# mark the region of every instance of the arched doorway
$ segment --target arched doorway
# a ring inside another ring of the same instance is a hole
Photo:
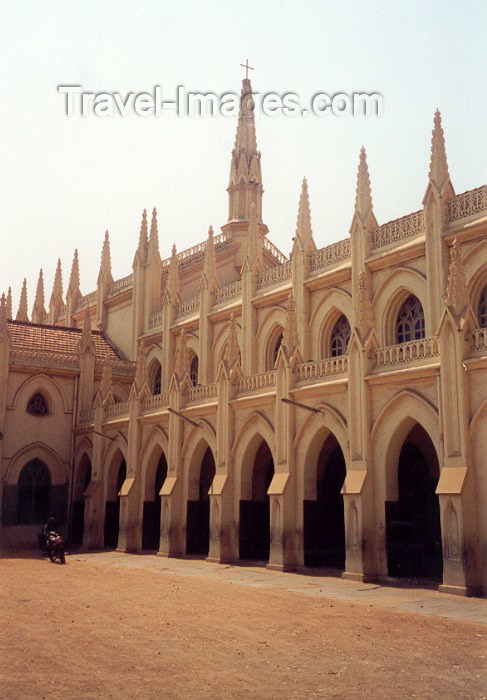
[[[91,479],[92,469],[91,461],[85,452],[78,467],[76,479],[74,486],[72,510],[71,523],[71,542],[76,545],[81,545],[83,540],[84,526],[84,520],[85,502],[84,493]]]
[[[343,570],[345,565],[345,531],[343,497],[341,492],[346,474],[346,468],[344,456],[340,446],[334,435],[330,434],[323,443],[318,458],[316,476],[316,500],[304,500],[304,562],[306,566],[319,567],[326,567]]]
[[[159,493],[167,476],[167,462],[164,453],[162,453],[157,463],[156,469],[152,471],[152,474],[147,476],[146,492],[143,507],[142,540],[142,550],[159,550],[160,534],[161,500]]]
[[[110,548],[116,547],[118,542],[120,506],[120,500],[119,493],[126,477],[126,463],[123,457],[119,463],[118,469],[116,469],[116,462],[112,466],[107,487],[107,499],[105,509],[104,536],[104,546]]]
[[[215,474],[215,464],[213,454],[209,446],[205,452],[201,462],[198,485],[198,491],[190,496],[187,503],[187,511],[186,550],[187,554],[207,555],[209,550],[209,525],[210,507],[209,490]],[[197,501],[194,496],[198,497]]]
[[[439,500],[435,492],[439,477],[439,467],[437,455],[428,433],[417,423],[407,435],[400,452],[397,469],[397,501],[386,502],[386,520],[388,575],[406,578],[422,578],[441,582],[443,570]]]
[[[51,478],[49,470],[45,463],[39,459],[32,459],[21,470],[18,481],[18,516],[17,520],[19,524],[38,524],[45,523],[49,516],[51,509]]]
[[[268,561],[270,549],[270,500],[268,494],[268,490],[274,474],[274,464],[271,451],[266,441],[262,440],[256,452],[252,467],[252,475],[250,492],[241,494],[246,497],[240,501],[239,555],[242,560]]]

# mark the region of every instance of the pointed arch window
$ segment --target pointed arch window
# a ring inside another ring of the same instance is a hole
[[[274,369],[277,359],[278,354],[282,343],[283,337],[283,329],[279,327],[273,330],[270,337],[267,341],[265,357],[265,367],[266,371],[270,371]]]
[[[397,317],[396,328],[396,337],[397,343],[403,343],[415,340],[425,338],[425,319],[422,305],[418,298],[411,294],[403,304],[400,309]]]
[[[32,395],[27,404],[26,409],[27,413],[36,416],[43,416],[49,414],[49,409],[48,402],[41,392],[37,392]]]
[[[336,357],[344,355],[347,352],[351,334],[351,328],[348,320],[345,315],[342,314],[336,323],[331,333],[330,346],[330,352],[332,357]]]
[[[478,310],[478,319],[480,327],[487,327],[487,285],[485,285],[480,298]]]
[[[51,480],[49,471],[46,465],[40,459],[34,459],[27,463],[23,468],[19,476],[18,485],[18,520],[19,524],[38,524],[46,521],[49,515],[50,505]]]

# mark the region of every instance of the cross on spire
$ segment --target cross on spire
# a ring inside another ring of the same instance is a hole
[[[250,66],[249,67],[248,59],[246,59],[246,64],[240,64],[240,66],[245,68],[246,70],[246,80],[248,80],[248,70],[254,70],[254,68]]]

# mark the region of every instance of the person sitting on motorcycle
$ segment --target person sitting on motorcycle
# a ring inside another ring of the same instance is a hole
[[[58,530],[58,525],[55,516],[51,513],[47,521],[42,527],[41,531],[38,537],[39,545],[40,549],[45,552],[47,549],[48,534],[52,531],[57,532]]]

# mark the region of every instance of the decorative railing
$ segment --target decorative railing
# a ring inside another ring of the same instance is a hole
[[[379,248],[406,238],[425,233],[425,226],[424,211],[420,210],[411,214],[389,222],[382,225],[373,231],[373,248]]]
[[[266,237],[264,239],[264,247],[274,258],[277,262],[281,265],[287,262],[288,258]]]
[[[474,329],[471,334],[470,343],[470,347],[472,351],[487,350],[487,326],[482,328]]]
[[[187,389],[187,398],[189,402],[196,402],[217,397],[217,383],[212,384],[195,386]]]
[[[96,301],[98,292],[96,289],[95,291],[83,296],[80,300],[77,305],[77,309],[87,307],[85,306],[90,305],[92,304]]]
[[[214,301],[215,305],[223,304],[229,301],[242,295],[242,282],[243,281],[239,280],[235,282],[218,289],[214,293]]]
[[[158,311],[154,313],[149,317],[149,329],[152,329],[158,327],[162,324],[162,311]]]
[[[487,185],[485,185],[458,195],[452,200],[448,202],[448,220],[451,222],[487,210]]]
[[[297,381],[301,382],[317,380],[327,377],[348,372],[348,358],[346,354],[341,356],[326,358],[320,361],[303,363],[297,366]]]
[[[237,380],[237,393],[253,392],[259,390],[274,387],[276,383],[276,374],[275,369],[264,373],[242,377]]]
[[[438,337],[431,337],[378,348],[373,351],[374,367],[378,368],[384,366],[411,362],[414,360],[437,357],[440,355]]]
[[[200,297],[198,296],[181,303],[176,306],[176,317],[182,316],[197,312],[200,308]]]
[[[78,421],[79,425],[87,425],[91,423],[93,423],[94,417],[94,410],[92,407],[91,409],[87,409],[83,410],[80,411]]]
[[[121,402],[109,405],[107,409],[107,416],[111,417],[123,416],[129,413],[129,401],[124,401],[126,402]]]
[[[331,266],[337,263],[350,258],[351,256],[351,242],[350,237],[319,249],[311,255],[311,270],[313,271]]]
[[[31,350],[25,349],[19,349],[10,351],[10,362],[15,365],[26,365],[32,367],[47,368],[54,368],[74,370],[79,370],[79,357],[76,353]]]
[[[292,273],[291,262],[289,261],[273,268],[268,269],[259,274],[257,281],[257,288],[259,289],[274,285],[285,281],[291,278]]]
[[[133,274],[132,274],[115,281],[110,285],[109,290],[108,296],[112,296],[118,293],[124,289],[133,285]]]
[[[203,241],[203,242],[182,251],[177,254],[178,261],[180,269],[195,264],[204,258],[207,241]],[[227,233],[222,233],[214,237],[214,242],[215,250],[218,252],[234,241],[233,237]],[[161,264],[163,269],[168,267],[170,263],[170,258],[162,260]]]
[[[150,411],[169,406],[169,394],[158,394],[146,398],[143,405],[144,411]]]

